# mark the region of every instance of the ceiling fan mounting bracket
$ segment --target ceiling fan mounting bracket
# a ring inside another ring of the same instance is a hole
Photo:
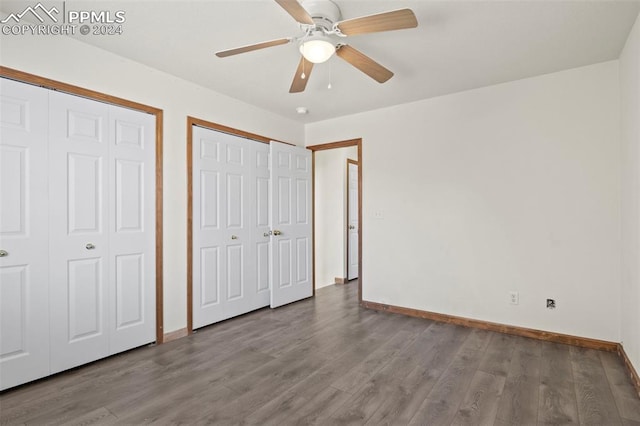
[[[301,3],[301,4],[311,17],[314,22],[316,28],[321,29],[326,33],[329,33],[333,31],[334,24],[342,19],[341,11],[337,5],[332,0],[307,0]]]

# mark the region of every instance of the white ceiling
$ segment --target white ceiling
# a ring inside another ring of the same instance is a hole
[[[215,57],[216,51],[278,38],[302,35],[298,25],[274,0],[142,1],[122,0],[87,2],[68,0],[65,7],[95,10],[125,10],[126,18],[121,36],[75,36],[83,41],[246,102],[302,122],[310,122],[558,71],[618,58],[625,41],[640,9],[640,1],[438,1],[416,0],[334,0],[342,10],[343,19],[407,7],[415,11],[419,24],[419,28],[349,37],[347,42],[394,72],[395,77],[381,85],[335,56],[329,62],[315,66],[305,92],[294,94],[287,93],[300,57],[296,45],[288,44],[225,58]],[[308,107],[309,115],[298,115],[295,110],[299,106]]]

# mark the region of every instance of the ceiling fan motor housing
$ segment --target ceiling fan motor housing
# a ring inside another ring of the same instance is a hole
[[[332,0],[307,0],[301,3],[304,8],[312,18],[317,27],[322,28],[326,31],[331,31],[333,27],[333,24],[341,20],[342,16],[339,8]]]

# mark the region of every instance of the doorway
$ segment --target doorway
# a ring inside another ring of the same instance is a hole
[[[348,247],[349,227],[347,209],[347,177],[348,163],[358,164],[357,171],[357,218],[352,222],[351,245],[351,252],[357,256],[357,267],[358,283],[358,302],[362,301],[362,164],[361,139],[351,140],[308,146],[313,154],[312,160],[313,165],[314,255],[313,262],[314,290],[335,283],[344,283],[348,281]],[[331,177],[328,182],[323,180],[328,173]],[[349,153],[355,158],[349,160]],[[331,194],[332,190],[338,193]]]

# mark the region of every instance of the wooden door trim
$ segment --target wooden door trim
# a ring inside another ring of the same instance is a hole
[[[78,96],[147,113],[155,116],[156,125],[155,130],[156,158],[155,170],[156,184],[156,226],[155,230],[156,234],[156,281],[155,285],[156,297],[156,343],[160,344],[164,342],[163,321],[163,167],[163,110],[158,108],[73,85],[39,76],[3,66],[0,66],[0,77],[6,78],[37,86]]]
[[[187,290],[187,326],[186,331],[187,335],[193,334],[193,237],[193,179],[192,175],[193,171],[193,125],[252,140],[256,142],[269,144],[272,140],[294,146],[296,145],[286,142],[282,142],[275,139],[237,129],[213,122],[190,116],[187,116],[187,177]]]
[[[316,242],[315,237],[315,155],[316,151],[320,151],[355,146],[357,147],[358,181],[358,200],[360,208],[358,214],[358,249],[359,253],[358,266],[359,270],[358,287],[358,303],[362,305],[362,287],[363,283],[362,262],[362,243],[363,239],[362,232],[362,144],[362,138],[352,139],[307,146],[306,148],[312,151],[312,225],[313,246],[312,255],[313,293],[315,296],[315,246]]]
[[[267,137],[220,124],[200,119],[190,116],[186,117],[191,124],[201,127],[232,135],[237,136],[259,142],[268,144],[272,141],[278,142],[293,146],[297,146],[294,144]]]

